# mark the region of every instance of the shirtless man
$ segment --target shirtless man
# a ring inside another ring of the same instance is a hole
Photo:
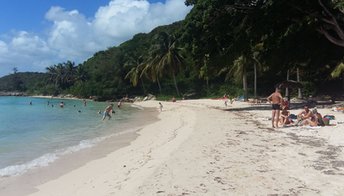
[[[111,114],[113,110],[113,104],[110,104],[110,105],[106,107],[104,113],[102,121],[103,119],[104,121],[107,116],[110,120],[111,118]]]
[[[280,93],[280,89],[278,88],[276,88],[274,93],[273,93],[266,99],[272,103],[272,127],[279,127],[278,126],[280,111],[280,106],[282,103],[283,98],[282,97]],[[276,126],[275,126],[275,122],[276,122]]]

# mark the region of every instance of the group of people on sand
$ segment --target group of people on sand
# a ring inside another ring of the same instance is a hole
[[[280,126],[294,125],[299,126],[305,125],[314,126],[323,126],[327,124],[328,124],[329,119],[324,117],[318,112],[316,108],[315,108],[311,110],[310,109],[307,105],[305,105],[302,111],[296,115],[292,114],[288,111],[289,109],[289,102],[283,99],[279,88],[276,88],[275,92],[270,95],[270,96],[266,99],[271,102],[272,106],[272,128],[276,128]]]

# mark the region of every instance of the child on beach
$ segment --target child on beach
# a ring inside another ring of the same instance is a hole
[[[162,112],[163,106],[160,101],[159,104],[160,112]]]

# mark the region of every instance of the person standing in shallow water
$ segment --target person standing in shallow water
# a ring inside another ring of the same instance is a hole
[[[105,119],[107,116],[109,120],[111,119],[111,115],[113,111],[113,104],[111,104],[105,108],[104,114],[102,120],[106,120]]]
[[[276,88],[274,93],[271,94],[267,99],[268,101],[272,103],[272,127],[278,127],[279,118],[280,114],[280,109],[283,99],[281,94],[280,93],[280,89],[278,88]]]

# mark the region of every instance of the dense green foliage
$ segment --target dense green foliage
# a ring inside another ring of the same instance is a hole
[[[1,78],[0,79],[0,91],[24,91],[30,93],[51,94],[51,93],[54,89],[55,88],[51,85],[47,84],[47,81],[49,76],[47,74],[43,73],[24,72],[22,73],[16,73],[5,76]]]
[[[189,96],[221,96],[228,93],[232,96],[244,95],[245,97],[258,95],[264,96],[272,91],[276,83],[286,80],[288,69],[290,74],[290,79],[296,80],[296,70],[300,70],[301,81],[303,81],[305,96],[309,95],[341,93],[344,86],[343,62],[344,50],[344,32],[343,1],[339,0],[236,0],[187,0],[186,4],[194,7],[184,20],[170,25],[158,27],[148,34],[137,34],[131,40],[124,42],[120,46],[97,52],[94,56],[78,66],[71,62],[63,63],[47,67],[47,74],[38,75],[29,82],[22,79],[9,85],[9,81],[14,82],[19,73],[13,74],[0,81],[0,90],[28,90],[36,92],[56,94],[61,93],[68,93],[82,97],[97,96],[107,99],[127,95],[141,95],[149,93],[162,95]],[[41,84],[46,81],[46,85]]]

